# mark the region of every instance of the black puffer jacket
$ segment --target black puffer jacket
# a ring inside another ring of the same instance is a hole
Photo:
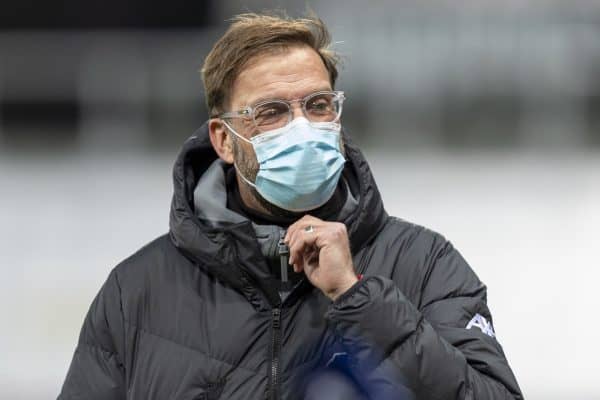
[[[270,228],[257,226],[227,209],[223,165],[217,161],[204,126],[186,142],[174,168],[174,193],[170,221],[170,234],[157,239],[114,268],[89,310],[59,399],[129,399],[150,400],[335,398],[328,391],[336,384],[319,385],[319,371],[337,371],[356,393],[375,399],[522,399],[521,392],[491,328],[491,316],[486,304],[486,289],[459,253],[440,234],[387,215],[366,161],[356,147],[347,142],[347,161],[344,176],[350,198],[339,217],[347,226],[356,269],[365,277],[333,303],[303,279],[284,300],[273,284],[266,256],[274,235],[264,234]]]

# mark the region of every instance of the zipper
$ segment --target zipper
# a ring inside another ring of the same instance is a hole
[[[280,398],[279,389],[279,377],[281,342],[281,308],[274,308],[272,311],[272,339],[271,358],[270,393],[269,400],[277,400]]]
[[[278,245],[278,252],[280,259],[280,269],[281,279],[284,289],[288,284],[288,269],[289,249],[287,245],[285,244],[284,239],[286,232],[285,230],[281,230]]]
[[[281,331],[281,315],[282,309],[280,304],[278,307],[272,309],[272,330],[270,382],[270,389],[269,400],[280,400],[280,384],[279,380],[280,356],[282,344]],[[288,272],[289,248],[284,240],[287,231],[282,229],[279,233],[279,240],[277,243],[277,251],[280,258],[280,277],[282,285],[282,289],[287,290],[291,290]]]

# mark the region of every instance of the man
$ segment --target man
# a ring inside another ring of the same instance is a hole
[[[174,188],[169,235],[161,236],[116,267],[92,304],[59,399],[258,399],[343,398],[404,399],[522,399],[520,390],[494,334],[486,301],[486,288],[451,244],[438,233],[387,215],[366,160],[340,129],[344,94],[333,89],[337,75],[335,55],[327,49],[330,36],[321,21],[249,14],[238,17],[212,50],[204,63],[203,76],[211,119],[184,144],[174,168]]]

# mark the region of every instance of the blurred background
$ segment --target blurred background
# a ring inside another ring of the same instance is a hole
[[[345,128],[364,149],[390,213],[437,230],[451,239],[489,288],[489,300],[497,333],[527,399],[600,399],[598,293],[600,237],[600,3],[591,0],[383,1],[187,1],[153,2],[109,0],[97,3],[64,0],[59,3],[6,0],[0,13],[0,303],[1,316],[0,399],[55,399],[66,373],[86,310],[112,267],[167,229],[171,192],[171,167],[182,142],[207,119],[199,70],[214,41],[224,32],[228,19],[239,12],[284,9],[292,16],[303,15],[307,3],[328,25],[344,62],[338,87],[347,93],[343,119]]]

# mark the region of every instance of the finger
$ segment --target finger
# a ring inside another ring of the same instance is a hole
[[[317,227],[311,225],[307,225],[312,228],[308,231],[306,228],[302,229],[298,229],[292,233],[288,246],[289,248],[296,246],[301,243],[305,243],[311,245],[315,243],[319,236],[326,232],[326,227],[325,225]]]
[[[311,247],[304,253],[303,262],[303,269],[307,274],[311,274],[314,269],[318,266],[319,262],[319,250],[315,247]]]
[[[302,254],[301,254],[297,256],[292,265],[294,272],[299,273],[303,271],[304,269],[304,262]]]
[[[288,227],[286,234],[284,238],[284,242],[288,243],[295,232],[306,229],[310,224],[314,227],[321,226],[325,222],[322,220],[307,214],[294,223]]]
[[[286,234],[284,238],[284,242],[289,244],[294,234],[298,229],[299,226],[304,219],[306,217],[302,217],[302,218],[291,225],[287,228]]]
[[[313,224],[307,224],[297,225],[294,231],[289,233],[289,237],[287,242],[286,242],[289,247],[298,240],[303,238],[312,237],[318,237],[326,233],[328,228],[327,223],[321,222],[316,222]]]
[[[301,257],[308,247],[316,247],[316,242],[318,239],[318,232],[308,232],[304,230],[297,230],[293,235],[291,240],[288,245],[290,254],[289,264],[297,264],[297,261],[300,261],[300,255]]]
[[[308,277],[317,266],[318,268],[319,251],[316,247],[312,246],[305,246],[302,252],[298,253],[297,257],[294,262],[293,267],[294,271],[298,273],[304,271]]]
[[[308,237],[308,233],[303,231],[299,231],[293,234],[292,239],[288,245],[289,250],[290,254],[290,264],[294,264],[300,261],[300,257],[301,257],[304,251],[305,247],[308,243],[307,241]],[[314,238],[311,239],[314,240]]]

